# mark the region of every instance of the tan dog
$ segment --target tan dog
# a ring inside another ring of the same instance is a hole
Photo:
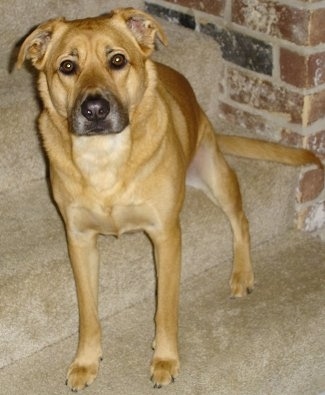
[[[28,58],[39,71],[38,88],[45,107],[39,119],[40,131],[50,163],[50,172],[53,194],[65,222],[70,257],[76,284],[80,316],[79,343],[76,356],[68,371],[67,384],[74,390],[79,390],[92,383],[97,374],[101,357],[101,330],[97,312],[98,296],[98,257],[96,239],[98,234],[120,234],[133,230],[141,230],[147,233],[154,245],[158,279],[155,349],[151,366],[152,380],[156,388],[169,383],[178,375],[179,363],[177,343],[179,283],[181,259],[181,240],[179,216],[183,202],[186,182],[203,190],[213,202],[220,205],[230,220],[234,236],[234,262],[230,281],[231,295],[242,297],[253,290],[254,278],[251,264],[248,223],[242,208],[241,198],[236,176],[227,164],[221,152],[297,165],[308,163],[321,164],[309,151],[291,149],[268,143],[236,137],[217,136],[207,118],[201,109],[187,80],[174,70],[150,60],[156,36],[166,45],[165,34],[155,20],[144,12],[132,9],[119,9],[107,15],[82,20],[68,21],[62,19],[52,20],[41,25],[28,36],[22,46],[18,58],[18,67]]]

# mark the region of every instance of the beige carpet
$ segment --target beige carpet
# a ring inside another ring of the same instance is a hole
[[[294,231],[294,192],[299,170],[279,165],[230,158],[231,164],[238,172],[247,213],[251,223],[252,253],[258,284],[253,294],[242,300],[229,299],[228,279],[231,259],[231,233],[224,215],[198,191],[189,190],[182,216],[183,240],[183,260],[180,325],[180,345],[182,372],[174,384],[160,391],[167,394],[225,394],[229,395],[296,394],[318,395],[325,390],[325,308],[325,244],[317,238]],[[142,6],[143,1],[54,1],[6,2],[0,0],[1,21],[0,92],[1,97],[0,156],[0,394],[64,394],[69,392],[64,384],[66,369],[74,354],[77,337],[77,311],[74,285],[67,255],[62,223],[50,199],[45,178],[46,168],[36,132],[35,122],[38,111],[31,76],[26,70],[9,75],[7,70],[12,47],[34,24],[59,14],[74,17],[98,14],[115,7],[128,4]],[[155,392],[149,380],[150,345],[153,336],[154,276],[151,245],[143,234],[131,234],[119,238],[100,238],[100,246],[102,262],[100,288],[100,314],[102,318],[104,358],[99,377],[85,394],[143,395]],[[217,89],[221,61],[214,41],[194,32],[163,22],[171,43],[167,49],[160,48],[156,58],[182,70],[192,82],[203,106],[216,124],[225,127],[224,132],[243,132],[222,123],[217,117]]]

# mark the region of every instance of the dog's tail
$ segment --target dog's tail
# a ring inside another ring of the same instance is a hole
[[[323,169],[322,161],[311,152],[305,149],[284,146],[276,143],[263,141],[256,139],[247,138],[243,137],[226,135],[217,135],[217,142],[221,150],[224,154],[228,154],[246,158],[264,160],[277,162],[290,165],[296,165],[296,166],[308,164],[314,164]]]

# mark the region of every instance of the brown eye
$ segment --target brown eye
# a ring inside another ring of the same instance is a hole
[[[69,60],[66,60],[61,63],[59,68],[60,72],[66,75],[70,75],[76,72],[76,65],[73,61]]]
[[[114,54],[110,60],[110,67],[113,69],[117,69],[115,70],[121,69],[127,64],[127,60],[125,56],[122,54]]]

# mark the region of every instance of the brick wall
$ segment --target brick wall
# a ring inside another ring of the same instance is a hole
[[[316,0],[177,0],[147,0],[147,11],[213,37],[220,45],[224,61],[224,74],[221,79],[219,109],[217,109],[221,118],[254,131],[258,137],[272,140],[295,146],[301,146],[311,149],[325,160],[325,2]],[[299,228],[309,232],[325,227],[325,202],[324,175],[322,170],[307,167],[302,170],[297,188],[297,224]]]

